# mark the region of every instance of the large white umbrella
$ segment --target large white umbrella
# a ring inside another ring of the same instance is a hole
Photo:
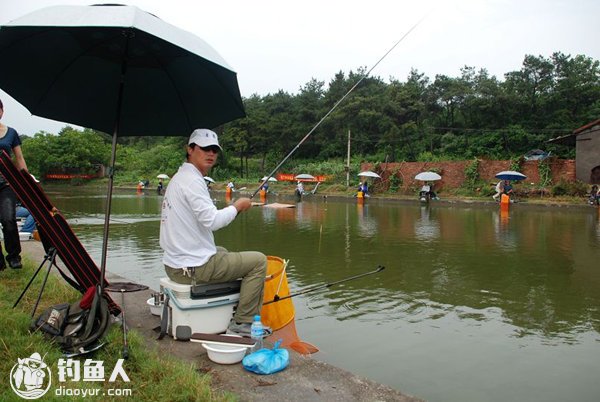
[[[382,177],[378,174],[374,172],[370,171],[362,171],[364,172],[360,172],[357,176],[362,177],[369,177],[376,178],[380,178]]]
[[[113,5],[88,6],[54,6],[41,9],[0,26],[0,87],[35,115],[78,125],[107,133],[113,133],[110,166],[110,172],[114,171],[117,140],[119,136],[164,135],[187,135],[200,126],[212,128],[245,115],[236,74],[213,48],[196,36],[167,23],[159,18],[136,7]],[[101,263],[100,288],[103,288],[113,185],[113,175],[109,174]]]
[[[160,174],[156,176],[158,177],[156,178],[161,179],[169,179],[169,176],[165,174]]]
[[[421,172],[415,176],[415,180],[426,181],[434,181],[441,180],[442,177],[438,174],[434,172],[428,171],[424,172]]]
[[[268,181],[273,182],[277,182],[277,179],[273,177],[269,177],[268,180]],[[267,176],[266,176],[262,178],[261,181],[263,181],[267,180]]]
[[[215,183],[214,179],[210,178],[212,177],[204,176],[204,180],[214,184]]]
[[[315,177],[309,174],[299,174],[294,178],[297,180],[315,180]]]

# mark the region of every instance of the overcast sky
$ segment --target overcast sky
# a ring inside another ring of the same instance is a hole
[[[192,32],[213,46],[237,73],[242,96],[263,95],[283,90],[294,94],[313,77],[328,84],[336,72],[370,68],[414,25],[426,15],[422,23],[384,59],[371,74],[387,81],[391,77],[404,81],[413,67],[433,80],[436,74],[459,76],[461,67],[466,65],[485,69],[502,80],[505,72],[519,70],[526,53],[549,58],[555,50],[574,56],[580,53],[600,61],[600,0],[371,0],[367,1],[349,0],[222,0],[218,1],[188,0],[87,1],[75,0],[0,0],[0,25],[30,12],[51,5],[110,3],[134,5],[178,27]],[[14,127],[22,134],[31,135],[40,130],[56,133],[65,124],[34,117],[0,89],[0,96],[6,106],[3,123]]]

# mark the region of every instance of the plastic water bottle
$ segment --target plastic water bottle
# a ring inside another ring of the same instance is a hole
[[[263,325],[261,321],[260,315],[255,315],[253,323],[251,325],[251,338],[256,342],[254,348],[254,352],[263,348],[263,340],[264,330]]]

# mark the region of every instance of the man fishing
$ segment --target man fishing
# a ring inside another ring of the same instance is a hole
[[[249,337],[251,324],[255,315],[259,315],[262,307],[264,285],[267,268],[267,258],[263,253],[251,251],[230,252],[224,248],[215,246],[213,232],[230,224],[238,214],[252,207],[250,198],[239,198],[231,205],[219,210],[215,206],[210,196],[204,178],[215,164],[222,149],[219,144],[217,134],[207,129],[197,129],[190,136],[187,149],[186,160],[170,182],[163,199],[160,229],[160,246],[164,250],[163,259],[167,276],[176,283],[191,284],[193,276],[196,282],[213,283],[233,281],[242,278],[239,302],[236,312],[228,327],[227,332]]]

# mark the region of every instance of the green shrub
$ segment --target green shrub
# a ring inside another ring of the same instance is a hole
[[[84,180],[81,178],[77,177],[73,177],[72,179],[71,177],[70,184],[73,186],[80,186],[84,184]]]
[[[493,195],[496,193],[495,189],[495,185],[490,185],[486,183],[480,187],[479,195],[481,196],[488,197]]]
[[[551,190],[553,196],[564,196],[562,195],[580,197],[585,196],[588,192],[587,185],[579,181],[575,182],[567,182],[563,180],[554,185]]]
[[[524,160],[524,157],[522,156],[515,159],[511,159],[511,162],[509,170],[521,172],[522,164]]]
[[[417,155],[416,161],[421,162],[439,162],[447,160],[447,158],[443,155],[434,155],[432,152],[428,151],[424,151]]]
[[[479,159],[475,159],[465,167],[465,186],[469,189],[474,190],[478,187],[479,181]]]
[[[389,179],[390,183],[390,186],[388,191],[394,193],[398,192],[399,188],[401,187],[403,183],[402,178],[398,175],[398,171],[396,170],[394,171],[393,171]]]
[[[539,184],[542,187],[548,186],[552,184],[552,174],[549,161],[548,159],[545,159],[538,162],[538,169],[540,180]]]

